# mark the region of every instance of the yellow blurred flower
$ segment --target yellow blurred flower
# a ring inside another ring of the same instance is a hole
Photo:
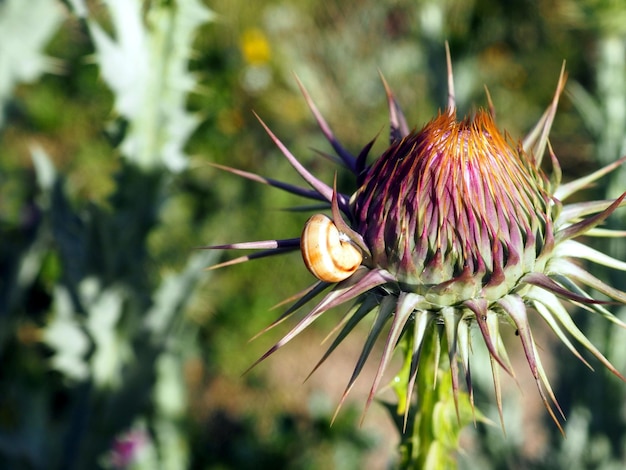
[[[240,44],[241,50],[245,61],[250,65],[261,65],[269,62],[271,55],[271,50],[270,45],[264,32],[257,28],[248,28],[243,33],[241,37]]]

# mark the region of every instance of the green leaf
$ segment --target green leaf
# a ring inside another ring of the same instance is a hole
[[[88,23],[96,48],[96,57],[104,80],[114,93],[116,110],[128,123],[128,131],[120,146],[124,156],[144,169],[154,168],[163,165],[171,171],[180,171],[186,166],[187,160],[183,148],[189,136],[198,124],[198,118],[186,111],[186,96],[195,87],[195,80],[188,69],[192,41],[198,27],[212,18],[212,13],[196,0],[182,0],[177,3],[177,8],[171,8],[166,4],[150,8],[144,24],[141,14],[141,1],[106,0],[109,9],[117,39],[112,38],[92,19]]]
[[[88,288],[94,292],[90,299],[85,298],[84,303],[88,308],[85,324],[87,330],[93,339],[95,348],[90,362],[93,380],[98,387],[118,388],[121,384],[122,376],[122,369],[129,361],[132,356],[131,347],[126,338],[122,338],[118,333],[118,324],[122,314],[123,304],[126,299],[122,290],[114,287],[101,290],[97,281],[93,278],[84,280],[81,284],[81,292],[85,293]]]
[[[89,368],[85,358],[90,345],[89,338],[81,326],[73,308],[69,292],[64,287],[57,287],[54,292],[54,300],[55,308],[54,315],[44,330],[43,340],[54,352],[51,362],[51,367],[73,380],[80,381],[87,379],[89,375]]]
[[[214,262],[217,256],[214,252],[203,251],[190,256],[184,269],[179,273],[166,275],[154,294],[154,303],[145,315],[144,326],[156,342],[161,341],[168,335],[173,319],[183,311],[193,291],[201,277],[206,276],[206,266]]]
[[[54,0],[6,0],[0,2],[0,111],[10,98],[15,86],[20,83],[31,83],[37,80],[43,72],[55,71],[58,67],[53,59],[46,56],[43,52],[51,37],[57,30],[64,16],[60,3]],[[0,112],[0,128],[3,124],[4,114]]]

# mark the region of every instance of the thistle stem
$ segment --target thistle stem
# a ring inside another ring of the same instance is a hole
[[[395,379],[395,388],[398,393],[399,405],[396,411],[396,418],[401,436],[399,468],[403,470],[430,469],[457,469],[457,455],[459,448],[459,435],[464,426],[472,421],[472,412],[468,395],[464,392],[458,391],[459,412],[456,411],[450,366],[446,358],[441,358],[440,352],[447,349],[445,342],[445,335],[441,335],[441,326],[432,322],[422,345],[416,382],[417,401],[411,405],[408,413],[406,429],[403,424],[405,410],[403,405],[405,398],[401,393],[406,393],[413,351],[412,336],[405,334],[401,340],[405,353],[405,365]]]

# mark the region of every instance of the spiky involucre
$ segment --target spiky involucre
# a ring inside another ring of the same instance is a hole
[[[626,264],[574,240],[578,236],[625,237],[626,232],[598,228],[624,201],[626,193],[616,199],[563,204],[567,198],[624,163],[625,157],[591,174],[562,185],[560,167],[547,139],[566,80],[562,69],[553,101],[527,137],[516,146],[496,129],[492,113],[478,111],[473,117],[457,122],[451,66],[448,55],[448,113],[439,115],[418,132],[410,133],[404,115],[384,80],[390,112],[390,147],[368,168],[366,161],[372,141],[356,157],[342,147],[302,86],[303,94],[325,137],[338,155],[337,161],[354,174],[358,189],[351,197],[314,177],[261,120],[270,137],[310,188],[304,188],[223,166],[215,166],[245,178],[273,186],[305,198],[327,202],[338,230],[364,252],[363,264],[348,278],[338,283],[319,281],[289,300],[295,301],[266,331],[282,322],[324,291],[331,289],[298,323],[273,346],[253,366],[273,354],[331,308],[350,302],[354,304],[333,331],[336,336],[315,368],[319,367],[364,318],[372,316],[372,324],[340,404],[346,399],[379,337],[387,330],[379,365],[365,409],[371,402],[402,334],[411,335],[405,409],[408,414],[419,370],[420,356],[426,335],[434,333],[447,348],[455,402],[458,414],[459,368],[461,364],[472,405],[470,328],[477,327],[489,352],[497,404],[502,419],[500,369],[514,375],[499,329],[502,320],[515,327],[544,405],[562,431],[555,409],[563,416],[543,366],[529,325],[530,306],[574,355],[588,365],[569,339],[574,338],[619,378],[625,379],[579,329],[562,302],[566,300],[626,328],[599,300],[595,300],[581,285],[601,293],[614,301],[626,304],[626,294],[602,282],[570,260],[576,257],[626,272]],[[299,249],[299,237],[211,246],[211,249],[259,249],[263,250],[222,263],[214,268]],[[549,179],[539,170],[546,149],[553,165]]]
[[[473,117],[458,123],[453,112],[440,115],[418,132],[412,133],[390,146],[370,169],[355,197],[354,208],[355,225],[371,251],[373,264],[392,272],[404,288],[433,297],[433,305],[449,305],[475,298],[486,298],[494,300],[511,291],[522,275],[533,270],[536,261],[552,248],[552,220],[551,197],[545,192],[546,179],[521,149],[515,149],[504,139],[487,113],[480,111]]]

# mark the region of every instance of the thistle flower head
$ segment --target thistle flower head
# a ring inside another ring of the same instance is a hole
[[[512,291],[524,274],[531,272],[552,248],[552,200],[544,188],[546,181],[521,149],[513,148],[498,131],[489,114],[480,111],[474,116],[458,123],[453,112],[438,116],[418,132],[412,133],[392,144],[366,174],[365,180],[355,195],[353,209],[357,230],[371,249],[372,264],[390,271],[405,290],[423,295],[433,307],[456,305],[466,300],[484,298],[493,301]]]
[[[327,204],[331,218],[315,216],[308,221],[301,238],[242,243],[209,247],[223,249],[262,249],[255,253],[222,263],[217,267],[301,248],[306,265],[320,279],[297,296],[293,304],[270,328],[283,321],[315,297],[327,291],[318,303],[256,363],[266,358],[303,331],[325,311],[350,301],[353,306],[335,329],[336,337],[314,370],[325,361],[343,339],[365,318],[372,317],[372,326],[341,401],[348,395],[380,335],[387,335],[368,403],[372,400],[401,335],[412,335],[405,411],[409,406],[418,373],[421,350],[427,333],[440,335],[449,357],[455,401],[459,392],[460,365],[471,397],[470,328],[477,328],[490,354],[495,393],[501,417],[500,369],[514,376],[500,333],[502,323],[515,327],[544,404],[558,426],[562,414],[545,372],[530,328],[529,315],[539,315],[573,354],[589,366],[571,341],[572,337],[617,376],[624,378],[578,328],[563,303],[567,301],[625,327],[606,307],[606,302],[592,298],[587,289],[597,290],[613,302],[626,303],[626,294],[592,276],[575,262],[576,257],[625,271],[626,265],[575,240],[580,235],[608,237],[626,234],[597,227],[624,202],[625,194],[615,200],[566,203],[567,198],[622,164],[626,158],[582,178],[562,185],[559,165],[547,139],[566,80],[562,70],[553,101],[528,136],[518,143],[498,130],[492,112],[481,111],[457,121],[451,68],[448,64],[449,103],[446,111],[417,131],[410,132],[400,108],[384,80],[390,111],[390,146],[370,165],[366,164],[371,142],[355,157],[340,144],[302,86],[306,100],[321,129],[338,156],[337,161],[355,175],[357,190],[349,196],[314,177],[261,121],[271,138],[310,188],[300,187],[223,166],[219,168]],[[546,152],[552,161],[550,177],[539,168]],[[349,261],[336,259],[344,250],[350,251]],[[334,276],[323,275],[329,269]]]

